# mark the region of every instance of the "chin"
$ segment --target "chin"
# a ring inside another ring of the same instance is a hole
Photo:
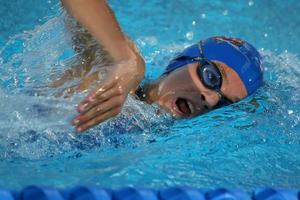
[[[182,116],[182,115],[177,113],[177,112],[174,111],[169,109],[168,107],[168,109],[164,108],[172,117],[177,119],[188,118],[184,116]]]

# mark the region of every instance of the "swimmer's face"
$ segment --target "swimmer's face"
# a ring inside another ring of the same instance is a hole
[[[169,74],[161,78],[158,85],[157,90],[157,98],[156,102],[162,107],[169,112],[175,117],[193,117],[201,114],[213,109],[215,105],[219,102],[220,98],[217,92],[213,90],[206,88],[201,81],[198,76],[196,71],[198,64],[196,63],[192,63],[187,65],[173,71]],[[233,70],[224,63],[215,61],[214,63],[216,64],[222,75],[223,83],[222,81],[221,90],[226,98],[234,102],[238,101],[242,99],[247,96],[247,92],[245,87],[242,81],[234,70]]]

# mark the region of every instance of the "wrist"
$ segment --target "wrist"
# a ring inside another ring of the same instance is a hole
[[[131,76],[135,77],[135,79],[140,80],[141,80],[144,78],[145,70],[145,62],[143,58],[140,54],[135,52],[129,56],[124,57],[116,62],[117,63],[126,63],[126,66],[128,66],[128,70],[127,68],[126,71],[130,72]]]
[[[120,44],[120,48],[118,50],[119,53],[114,55],[113,58],[116,63],[118,63],[125,62],[130,64],[132,70],[129,71],[131,71],[136,75],[138,79],[142,80],[144,78],[145,68],[145,62],[142,56],[134,43],[126,36],[125,37],[125,42],[124,44]]]
[[[124,81],[128,83],[129,88],[128,86],[129,91],[128,92],[134,93],[138,87],[140,83],[144,78],[145,70],[145,63],[143,58],[139,53],[135,52],[131,54],[130,55],[130,56],[123,58],[115,64],[121,64],[122,66],[121,70],[126,74]],[[123,84],[126,85],[128,85],[127,84]]]

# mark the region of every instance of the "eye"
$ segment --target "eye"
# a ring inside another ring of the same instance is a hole
[[[220,85],[220,80],[221,76],[220,75],[215,69],[210,67],[206,67],[203,71],[203,78],[205,79],[204,81],[212,87],[215,87]]]

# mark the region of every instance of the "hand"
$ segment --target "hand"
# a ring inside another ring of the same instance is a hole
[[[78,132],[81,132],[98,124],[108,119],[117,115],[121,112],[123,105],[130,91],[135,91],[144,76],[144,60],[140,57],[135,57],[135,59],[131,59],[120,62],[110,67],[110,70],[106,79],[106,80],[99,84],[78,106],[78,111],[80,114],[73,121],[73,125],[75,125]]]

